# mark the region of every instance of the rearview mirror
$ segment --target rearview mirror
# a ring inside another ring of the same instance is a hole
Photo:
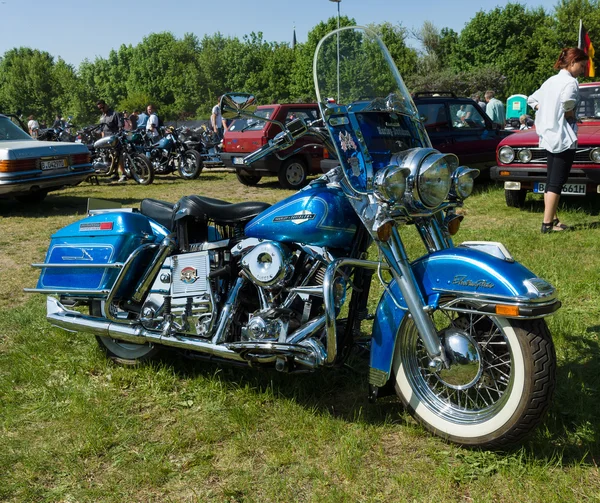
[[[220,103],[221,114],[226,119],[234,119],[244,115],[252,115],[256,110],[257,106],[255,97],[253,95],[244,93],[230,93],[222,96]]]

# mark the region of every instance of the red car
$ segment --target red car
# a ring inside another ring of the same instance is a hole
[[[497,166],[493,167],[490,174],[492,179],[504,182],[506,205],[513,207],[521,207],[524,203],[528,192],[543,193],[545,188],[546,172],[546,151],[539,147],[539,138],[534,128],[517,132],[503,140],[499,145],[497,151]],[[579,86],[581,101],[577,109],[578,129],[578,145],[574,163],[567,181],[562,189],[562,195],[582,196],[589,193],[600,193],[600,83],[586,83]]]
[[[224,135],[221,159],[225,166],[235,168],[238,180],[245,185],[254,186],[265,176],[277,176],[281,186],[288,189],[299,189],[307,183],[307,175],[320,174],[338,165],[335,154],[331,155],[324,146],[313,137],[303,137],[287,150],[280,152],[276,155],[270,155],[250,165],[244,165],[243,158],[267,143],[282,130],[277,124],[252,118],[241,118],[233,121]],[[301,117],[307,121],[316,121],[320,116],[317,103],[304,103],[302,104],[280,104],[262,105],[257,108],[256,114],[284,124],[295,118]]]

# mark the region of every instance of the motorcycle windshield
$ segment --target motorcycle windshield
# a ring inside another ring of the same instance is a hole
[[[418,147],[431,147],[429,139],[419,118],[417,109],[385,45],[371,30],[361,27],[346,27],[334,31],[323,38],[317,46],[313,63],[313,74],[317,98],[324,120],[337,151],[338,158],[348,181],[354,190],[361,193],[372,191],[374,174],[388,166],[393,155],[408,149]]]

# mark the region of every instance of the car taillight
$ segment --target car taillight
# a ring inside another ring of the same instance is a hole
[[[71,165],[88,164],[90,163],[90,154],[88,153],[84,153],[80,154],[77,154],[71,155]]]
[[[325,148],[323,148],[323,158],[325,159],[329,159],[329,153],[327,149]]]
[[[269,140],[268,139],[266,135],[262,135],[264,136],[261,136],[261,146],[263,146],[268,143]]]
[[[37,159],[25,159],[21,160],[0,160],[0,172],[8,173],[9,172],[21,172],[35,170],[39,169],[37,163]]]

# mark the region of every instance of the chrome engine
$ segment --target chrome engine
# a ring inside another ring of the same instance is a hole
[[[159,329],[165,332],[174,331],[201,337],[209,337],[216,317],[214,297],[209,279],[210,267],[210,260],[209,251],[198,252],[172,256],[165,261],[158,275],[142,308],[142,321],[146,328]]]
[[[293,274],[293,267],[291,263],[291,253],[281,243],[270,241],[266,241],[255,246],[242,258],[241,262],[242,268],[253,283],[259,286],[269,289],[279,288],[284,285],[286,280]]]

